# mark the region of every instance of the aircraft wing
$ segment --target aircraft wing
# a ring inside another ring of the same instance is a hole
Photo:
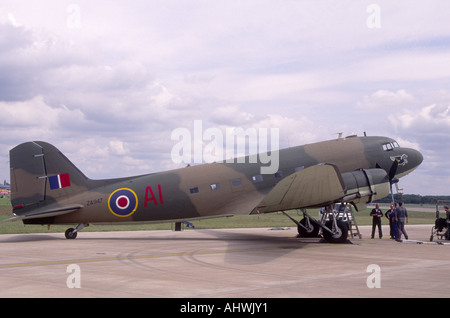
[[[82,208],[82,205],[73,205],[71,206],[59,207],[52,209],[32,211],[19,215],[15,214],[15,216],[4,220],[0,221],[0,223],[17,221],[27,219],[45,218],[50,217],[66,214],[74,212]]]
[[[359,210],[365,208],[367,203],[384,197],[388,195],[390,191],[390,178],[385,170],[377,168],[373,169],[360,169],[350,172],[340,173],[336,165],[326,163],[310,167],[288,176],[279,182],[263,199],[252,211],[251,214],[258,213],[265,213],[295,209],[310,208],[316,208],[326,206],[336,202],[350,202]]]
[[[293,209],[313,207],[320,207],[334,202],[345,196],[345,186],[340,173],[335,165],[329,164],[323,164],[310,167],[290,175],[279,182],[266,196],[252,212],[251,214],[259,212],[263,213]]]

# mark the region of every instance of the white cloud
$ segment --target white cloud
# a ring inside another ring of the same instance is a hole
[[[118,155],[123,155],[127,153],[129,151],[127,151],[123,142],[119,140],[113,140],[109,141],[109,148],[110,148],[112,153]]]
[[[285,117],[278,114],[268,114],[265,118],[253,124],[254,128],[262,127],[263,128],[278,128],[280,135],[280,147],[284,148],[314,142],[322,138],[329,138],[332,136],[325,136],[321,131],[322,125],[318,124],[304,116],[297,118]]]
[[[441,105],[431,104],[433,105],[424,106],[418,109],[412,109],[404,108],[402,112],[397,112],[397,114],[389,116],[390,122],[403,129],[408,130],[412,129],[422,133],[428,132],[437,134],[438,135],[445,134],[450,136],[450,133],[446,132],[450,129],[450,105]]]
[[[66,129],[69,127],[81,127],[85,122],[85,115],[78,109],[69,109],[64,105],[62,104],[58,107],[51,107],[45,102],[44,97],[39,95],[30,100],[19,102],[0,102],[0,112],[2,115],[2,126],[14,132],[15,128],[42,129],[43,131],[60,130]]]
[[[357,107],[364,110],[382,110],[406,105],[414,103],[414,97],[403,89],[401,89],[395,92],[392,92],[388,90],[379,90],[374,93],[370,96],[364,96],[362,101],[357,103]]]
[[[216,125],[223,126],[244,126],[248,125],[254,121],[255,115],[242,110],[239,106],[235,105],[231,105],[227,106],[219,107],[211,112],[210,118]]]

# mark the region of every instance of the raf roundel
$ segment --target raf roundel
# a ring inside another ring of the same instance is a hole
[[[130,189],[126,188],[120,188],[122,189],[115,190],[110,196],[108,200],[108,207],[111,213],[119,217],[127,217],[133,214],[136,210],[138,205],[138,201],[136,193]]]

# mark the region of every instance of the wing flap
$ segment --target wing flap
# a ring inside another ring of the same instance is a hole
[[[340,173],[335,165],[329,164],[321,164],[304,169],[286,177],[275,186],[252,212],[255,213],[259,212],[263,213],[293,209],[316,207],[320,207],[333,202],[341,198],[345,195],[345,186]]]

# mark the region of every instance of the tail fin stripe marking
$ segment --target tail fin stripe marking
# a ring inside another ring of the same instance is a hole
[[[53,176],[48,178],[50,187],[51,191],[52,190],[63,188],[71,186],[69,173],[65,174],[64,174]]]

